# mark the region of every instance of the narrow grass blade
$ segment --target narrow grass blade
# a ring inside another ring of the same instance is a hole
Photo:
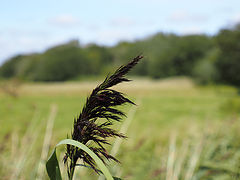
[[[44,171],[44,165],[46,162],[49,150],[49,149],[51,142],[52,134],[52,130],[54,125],[54,121],[57,114],[57,106],[56,104],[52,104],[51,107],[50,116],[49,116],[47,124],[46,129],[44,140],[42,148],[42,151],[40,160],[37,173],[37,177],[36,180],[41,180],[43,179]]]
[[[27,159],[33,148],[35,143],[37,142],[36,140],[38,136],[40,129],[39,125],[38,127],[39,127],[37,131],[36,131],[35,127],[39,119],[39,112],[36,108],[32,119],[30,122],[30,124],[27,129],[24,135],[21,139],[21,141],[19,141],[19,138],[16,133],[16,138],[14,135],[13,142],[16,143],[16,144],[11,147],[15,147],[15,149],[12,149],[12,156],[10,161],[14,162],[14,166],[12,170],[11,179],[13,180],[21,178],[24,178],[24,175],[21,176],[21,174],[25,167],[25,163],[28,162]],[[21,147],[17,148],[19,144],[20,146]],[[16,154],[18,154],[18,155],[16,158]]]
[[[181,169],[183,169],[183,165],[186,158],[187,158],[187,154],[189,149],[189,142],[187,139],[182,145],[181,150],[179,152],[179,157],[176,161],[175,164],[174,173],[173,171],[173,176],[172,180],[176,180],[180,179]]]
[[[175,133],[171,136],[170,141],[169,150],[169,154],[167,163],[167,167],[166,180],[172,180],[173,174],[174,163],[175,159],[176,145],[176,135]]]
[[[195,168],[196,168],[199,158],[200,157],[203,146],[203,139],[200,139],[196,146],[195,147],[194,151],[190,159],[188,168],[185,176],[185,180],[191,180],[193,176]]]
[[[58,173],[59,166],[57,160],[55,151],[56,147],[60,146],[61,145],[65,145],[67,144],[75,146],[81,149],[87,153],[92,157],[99,168],[105,176],[107,180],[114,180],[110,173],[100,158],[94,153],[85,145],[77,141],[70,139],[65,139],[61,141],[56,145],[56,146],[53,153],[52,154],[47,162],[46,166],[48,174],[50,178],[52,180],[60,180],[58,179],[54,179],[55,178],[57,177]],[[53,175],[52,175],[48,173],[51,171],[52,168],[55,174]],[[49,161],[52,163],[49,164]],[[54,178],[52,179],[51,177],[53,177]],[[60,169],[59,172],[60,174]],[[54,161],[52,162],[50,161]]]

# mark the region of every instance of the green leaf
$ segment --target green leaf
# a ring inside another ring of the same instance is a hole
[[[85,145],[77,141],[70,139],[65,139],[61,141],[56,145],[56,146],[46,165],[48,174],[51,180],[61,180],[61,178],[60,171],[56,155],[56,147],[63,145],[69,144],[70,145],[75,146],[81,149],[87,153],[92,157],[99,168],[106,178],[108,180],[114,180],[109,171],[104,164],[100,158]],[[59,177],[60,179],[58,179]]]
[[[51,155],[47,161],[46,166],[47,172],[50,179],[51,180],[62,180],[61,174],[57,158],[56,153],[56,148],[54,148],[54,150]]]

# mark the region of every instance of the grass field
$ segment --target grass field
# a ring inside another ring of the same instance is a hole
[[[239,100],[236,89],[231,87],[215,86],[200,87],[193,84],[188,78],[177,78],[158,81],[144,79],[137,79],[130,83],[121,84],[115,88],[126,94],[139,105],[135,107],[131,106],[122,107],[130,116],[122,123],[116,124],[116,128],[126,132],[128,139],[123,141],[117,141],[113,152],[122,163],[117,165],[109,163],[109,167],[112,173],[124,179],[164,179],[168,180],[181,179],[238,179],[240,170],[240,155],[239,130],[240,124],[238,114]],[[19,84],[15,87],[11,83],[3,85],[0,91],[0,122],[1,126],[0,137],[0,158],[1,162],[0,169],[0,179],[47,179],[44,167],[45,154],[49,154],[58,141],[67,137],[71,132],[74,117],[78,115],[87,96],[98,82],[86,82],[47,83]],[[79,168],[75,178],[88,179],[97,179],[98,177],[90,170]],[[63,157],[64,146],[58,150],[59,157]],[[16,98],[8,91],[14,91]]]

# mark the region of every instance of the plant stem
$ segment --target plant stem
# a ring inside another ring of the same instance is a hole
[[[75,167],[75,165],[71,167],[70,172],[69,180],[72,180],[73,178]]]
[[[77,162],[74,158],[74,157],[76,153],[77,149],[75,147],[74,151],[70,164],[70,168],[69,172],[70,170],[69,175],[69,180],[72,180],[74,175],[75,167]]]

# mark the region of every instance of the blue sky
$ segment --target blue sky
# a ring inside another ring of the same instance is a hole
[[[50,47],[57,44],[66,42],[73,39],[77,39],[83,44],[92,43],[96,43],[104,45],[113,45],[122,40],[127,40],[131,41],[136,39],[143,38],[158,32],[171,32],[179,34],[193,34],[204,33],[212,35],[218,32],[220,28],[231,26],[236,23],[240,22],[240,0],[203,0],[199,1],[181,0],[123,0],[119,1],[113,0],[90,1],[72,0],[43,0],[39,1],[25,0],[1,0],[0,5],[1,9],[0,14],[0,64],[8,58],[19,53],[41,52]]]

